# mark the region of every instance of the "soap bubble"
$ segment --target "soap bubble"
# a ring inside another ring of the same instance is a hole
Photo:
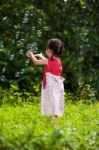
[[[27,45],[27,51],[36,52],[38,49],[37,44],[38,43],[34,42]]]
[[[67,0],[64,0],[64,2],[67,2]]]
[[[25,70],[26,69],[21,69],[21,74],[24,74]]]
[[[3,83],[6,79],[4,75],[1,76],[1,80]]]
[[[9,61],[10,59],[12,61],[14,58],[14,54],[10,54],[12,53],[9,51],[8,52]]]
[[[7,16],[3,17],[3,20],[6,20],[7,18]]]
[[[38,37],[41,37],[42,33],[41,30],[37,30],[37,33]]]
[[[20,77],[21,73],[20,72],[16,72],[15,75],[15,77]]]
[[[48,31],[49,29],[48,25],[47,27],[46,25],[44,28],[45,31]]]
[[[3,67],[2,72],[3,73],[5,73],[6,69],[6,67]]]
[[[33,25],[32,30],[33,31],[35,31],[35,27]]]
[[[16,78],[18,78],[25,73],[25,69],[24,68],[22,69],[21,70],[16,72],[15,75]]]
[[[11,60],[11,62],[14,58],[14,54],[10,54],[9,56],[9,60]]]
[[[21,40],[17,41],[17,46],[23,46],[24,44],[24,39],[19,39]]]
[[[3,41],[0,41],[0,48],[4,48],[4,46]]]
[[[28,22],[29,20],[29,11],[26,11],[24,15],[24,19],[23,17],[22,23],[24,23],[24,24]]]
[[[41,24],[42,22],[42,18],[38,18],[38,24],[42,25]]]
[[[29,66],[28,65],[30,61],[28,58],[25,62],[25,66]]]
[[[24,50],[23,52],[23,49],[20,49],[20,54],[23,54]]]
[[[15,36],[16,36],[17,39],[19,36],[19,31],[17,31]]]

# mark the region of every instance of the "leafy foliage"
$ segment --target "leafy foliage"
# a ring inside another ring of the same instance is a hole
[[[90,84],[92,88],[96,89],[96,96],[99,96],[99,64],[99,35],[98,37],[99,29],[99,13],[97,13],[99,8],[99,4],[97,0],[92,0],[88,1],[84,0],[60,0],[62,1],[57,0],[53,1],[43,0],[44,1],[36,0],[37,1],[32,0],[26,1],[28,0],[11,0],[7,1],[5,0],[1,0],[0,10],[1,14],[0,21],[0,79],[0,85],[8,88],[11,82],[16,82],[20,85],[21,89],[25,88],[30,91],[32,91],[32,87],[41,81],[42,75],[42,67],[37,68],[30,63],[27,59],[25,55],[26,51],[31,49],[35,52],[41,52],[45,53],[46,43],[49,38],[59,38],[63,40],[65,46],[64,50],[64,54],[62,57],[63,66],[64,70],[64,75],[66,78],[65,85],[65,89],[69,89],[73,92],[75,92],[79,86],[79,84]]]

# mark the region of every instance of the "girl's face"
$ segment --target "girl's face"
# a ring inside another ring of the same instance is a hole
[[[47,58],[51,58],[53,54],[53,51],[51,49],[47,48],[46,51],[46,55],[49,57]]]

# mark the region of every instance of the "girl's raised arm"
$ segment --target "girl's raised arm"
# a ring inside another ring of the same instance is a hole
[[[44,65],[48,63],[48,59],[40,54],[32,55],[34,54],[30,51],[25,55],[29,56],[27,57],[30,58],[33,62],[35,65]],[[36,56],[41,58],[40,59],[40,60],[37,59]]]

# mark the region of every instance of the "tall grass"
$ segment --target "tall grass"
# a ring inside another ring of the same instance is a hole
[[[3,105],[0,109],[0,150],[18,150],[16,149],[23,150],[98,150],[99,146],[99,114],[99,103],[97,102],[93,104],[88,105],[84,104],[80,101],[75,104],[69,103],[65,103],[65,107],[64,116],[60,118],[59,123],[55,125],[51,123],[51,116],[47,117],[43,116],[40,115],[40,103],[29,103],[23,102],[21,105],[11,106],[7,104]]]

